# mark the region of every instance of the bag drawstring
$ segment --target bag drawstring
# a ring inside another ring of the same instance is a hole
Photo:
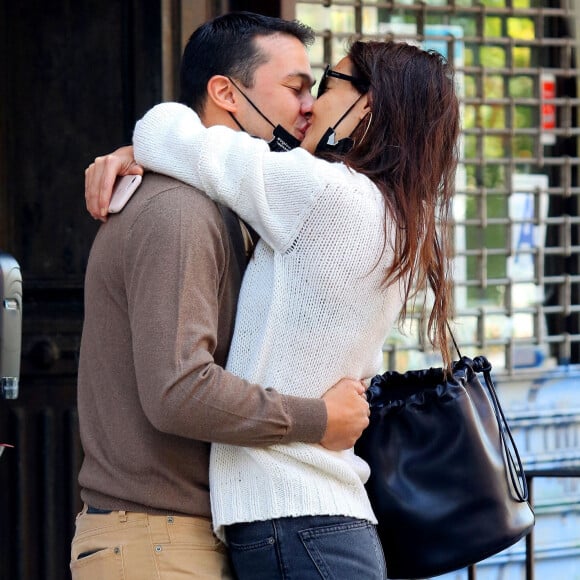
[[[478,356],[473,359],[473,371],[477,373],[482,373],[484,377],[486,385],[494,411],[500,434],[502,451],[504,456],[504,462],[512,484],[512,488],[515,492],[516,496],[514,499],[521,502],[528,501],[529,495],[527,480],[525,475],[521,458],[497,395],[491,375],[492,366],[486,357]],[[445,321],[455,349],[458,355],[460,360],[463,358],[455,338],[448,321]]]
[[[527,501],[529,497],[529,493],[528,486],[523,467],[522,461],[496,392],[491,375],[491,365],[485,357],[480,356],[473,359],[475,372],[482,372],[484,377],[486,386],[489,393],[494,412],[499,429],[506,470],[509,473],[513,489],[516,495],[515,499],[521,502]]]

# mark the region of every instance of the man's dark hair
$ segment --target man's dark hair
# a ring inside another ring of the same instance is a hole
[[[285,34],[293,36],[306,46],[310,45],[314,40],[314,33],[309,27],[297,21],[288,21],[283,19],[265,16],[249,12],[233,12],[216,18],[202,25],[194,31],[185,48],[182,59],[180,75],[180,102],[191,107],[199,114],[203,113],[207,95],[207,83],[214,74],[228,76],[240,81],[246,87],[252,87],[256,69],[268,60],[254,41],[256,37],[277,34]]]

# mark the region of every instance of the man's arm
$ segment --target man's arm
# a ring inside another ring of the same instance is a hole
[[[215,364],[214,357],[218,341],[220,279],[226,257],[223,239],[226,235],[217,210],[211,202],[184,186],[171,193],[171,205],[166,195],[153,199],[131,228],[124,253],[136,367],[141,403],[150,422],[159,430],[194,439],[240,445],[259,446],[297,441],[319,442],[334,450],[350,448],[368,423],[368,405],[360,395],[364,388],[359,381],[344,381],[321,400],[285,396],[240,379]],[[208,219],[206,206],[212,207],[218,218]]]

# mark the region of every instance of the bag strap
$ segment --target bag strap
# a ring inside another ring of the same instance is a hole
[[[241,274],[243,274],[246,268],[249,257],[246,251],[246,247],[240,219],[232,210],[217,202],[217,204],[228,232],[234,251],[235,255]],[[253,242],[255,246],[256,241],[253,235],[251,233]]]
[[[446,325],[453,343],[455,349],[458,355],[459,359],[463,358],[461,353],[457,342],[449,324],[449,320],[446,320]]]
[[[528,485],[520,455],[499,400],[491,375],[492,365],[485,356],[478,356],[473,359],[471,367],[474,372],[483,374],[484,380],[497,424],[499,429],[500,437],[500,443],[506,469],[512,484],[512,488],[515,493],[515,500],[522,502],[528,501],[529,495]]]
[[[499,429],[502,451],[507,472],[509,475],[517,500],[521,502],[527,501],[529,497],[529,490],[522,463],[516,444],[499,400],[493,381],[491,374],[492,366],[486,357],[480,356],[474,358],[472,368],[474,372],[483,374],[484,380],[493,409],[495,418]],[[445,321],[455,349],[458,355],[460,360],[463,358],[456,340],[448,321]]]

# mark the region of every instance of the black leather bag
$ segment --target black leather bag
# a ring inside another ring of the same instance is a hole
[[[514,544],[531,530],[534,524],[534,515],[528,503],[528,490],[519,454],[493,386],[490,363],[483,356],[472,359],[463,357],[453,365],[453,373],[446,377],[442,369],[413,370],[403,374],[391,371],[373,378],[368,394],[371,410],[370,424],[355,446],[357,454],[370,463],[371,475],[366,487],[379,522],[378,530],[386,557],[388,577],[394,579],[427,578],[462,568],[491,556]],[[478,373],[484,373],[485,388],[478,379]]]

